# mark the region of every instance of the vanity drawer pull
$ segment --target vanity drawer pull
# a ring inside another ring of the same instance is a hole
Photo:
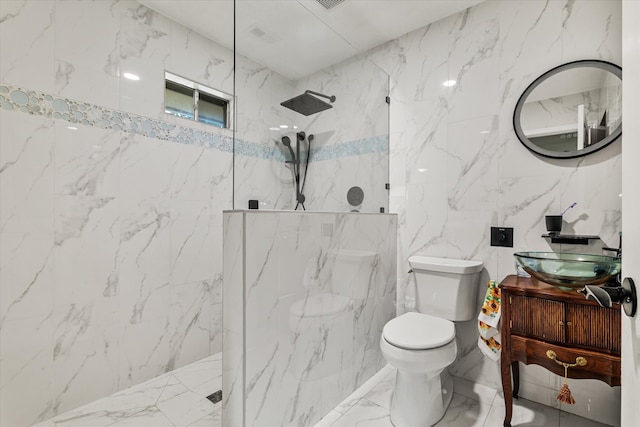
[[[567,321],[566,324],[568,326],[572,326],[572,322],[571,321]]]
[[[554,360],[557,364],[561,365],[566,368],[578,366],[586,366],[587,364],[587,359],[581,356],[577,357],[575,363],[568,363],[557,360],[557,356],[555,352],[551,350],[547,350],[546,354],[549,359]]]

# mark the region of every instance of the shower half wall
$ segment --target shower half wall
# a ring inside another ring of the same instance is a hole
[[[384,365],[379,345],[382,326],[395,315],[396,246],[397,216],[386,214],[251,211],[225,211],[224,216],[224,284],[225,304],[223,310],[223,423],[226,427],[249,426],[309,426],[316,422]]]

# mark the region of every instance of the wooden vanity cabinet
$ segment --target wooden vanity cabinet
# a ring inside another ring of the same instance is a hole
[[[519,380],[519,362],[539,365],[564,378],[565,368],[547,356],[547,351],[553,351],[558,362],[575,363],[578,357],[586,358],[586,365],[568,368],[568,378],[586,378],[602,380],[611,386],[620,385],[620,361],[621,329],[620,306],[616,305],[611,308],[600,307],[596,302],[585,299],[583,295],[575,291],[564,291],[533,279],[512,275],[505,278],[500,285],[501,290],[502,330],[501,374],[506,410],[504,427],[511,427],[512,407],[513,397],[518,398]]]

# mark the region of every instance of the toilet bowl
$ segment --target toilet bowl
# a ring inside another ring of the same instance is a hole
[[[455,328],[453,322],[425,314],[410,312],[389,321],[384,327],[380,343],[382,354],[389,364],[397,369],[395,387],[392,399],[390,414],[393,426],[400,427],[432,426],[442,418],[450,402],[453,392],[452,381],[448,375],[444,382],[442,373],[455,360],[457,349],[455,338]]]
[[[460,260],[415,256],[408,258],[416,281],[416,302],[417,312],[406,313],[391,320],[384,326],[380,340],[380,349],[387,362],[398,370],[390,410],[391,423],[396,427],[425,427],[434,425],[442,418],[451,401],[453,393],[453,381],[446,370],[456,359],[457,347],[454,321],[464,321],[472,319],[476,308],[477,282],[483,263],[478,261]]]

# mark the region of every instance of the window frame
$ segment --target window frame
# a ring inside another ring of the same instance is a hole
[[[163,109],[165,114],[182,119],[204,124],[204,125],[211,126],[223,129],[233,130],[233,96],[229,94],[198,83],[172,73],[165,71],[165,78],[164,89],[165,93]],[[194,119],[179,116],[166,111],[167,103],[166,97],[167,85],[167,81],[187,88],[193,91],[193,111]],[[201,92],[226,104],[225,113],[225,126],[217,126],[199,120],[199,105]]]

